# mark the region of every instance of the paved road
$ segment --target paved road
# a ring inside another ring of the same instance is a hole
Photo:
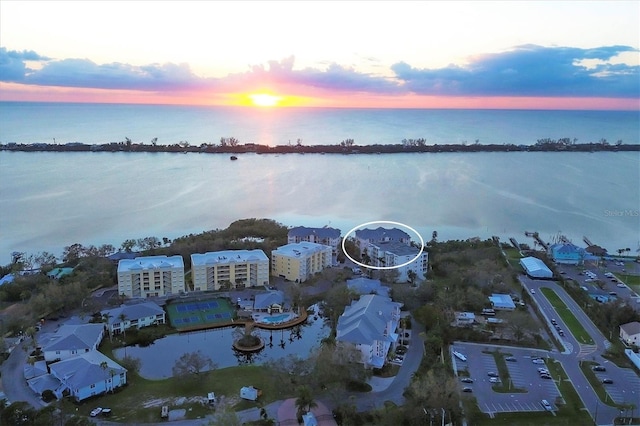
[[[10,402],[21,401],[25,401],[37,409],[43,408],[46,404],[28,387],[23,374],[24,367],[27,357],[27,352],[22,349],[21,343],[13,349],[9,357],[1,366],[2,376],[2,383],[6,397]]]
[[[640,396],[640,382],[636,382],[627,375],[628,370],[619,368],[614,364],[609,362],[601,356],[610,345],[610,343],[581,308],[561,286],[554,282],[545,280],[533,280],[526,277],[520,277],[521,282],[528,290],[548,322],[552,317],[561,324],[565,333],[565,337],[556,336],[564,343],[566,349],[563,353],[554,356],[559,360],[587,410],[598,425],[611,424],[614,418],[619,415],[619,411],[615,408],[602,403],[589,383],[579,366],[580,361],[593,361],[603,364],[607,363],[608,373],[621,378],[616,385],[620,387],[620,396],[629,402],[637,401]],[[584,344],[577,341],[568,328],[561,320],[558,314],[540,290],[543,286],[553,289],[559,297],[576,317],[593,340],[594,344]],[[533,288],[536,294],[530,293]],[[621,379],[626,376],[629,380]],[[549,324],[554,331],[553,325]]]

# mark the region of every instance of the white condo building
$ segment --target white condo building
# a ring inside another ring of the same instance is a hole
[[[372,243],[369,244],[368,252],[372,266],[381,267],[390,267],[402,265],[414,259],[412,262],[395,269],[398,273],[398,282],[405,282],[409,281],[409,271],[415,272],[415,278],[421,280],[425,279],[428,267],[428,254],[425,250],[418,256],[420,249],[401,242],[387,241],[386,242]]]
[[[169,257],[164,256],[151,256],[120,260],[118,264],[118,293],[127,297],[140,298],[162,296],[179,293],[185,291],[184,264],[182,256],[178,255]]]
[[[291,281],[298,282],[304,282],[312,275],[332,265],[332,247],[315,243],[305,242],[284,245],[273,251],[271,260],[272,272],[273,276],[279,276]]]
[[[193,284],[195,291],[202,290],[218,290],[225,284],[233,288],[264,286],[269,286],[269,260],[263,250],[230,250],[191,255]]]

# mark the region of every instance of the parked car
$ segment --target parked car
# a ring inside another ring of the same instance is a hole
[[[537,358],[536,358],[531,361],[535,364],[543,364],[545,363],[543,359]]]
[[[544,399],[541,402],[541,403],[545,410],[550,411],[552,411],[552,407],[548,401]]]
[[[549,370],[545,368],[539,368],[536,370],[540,373],[547,373],[548,375],[549,371]]]
[[[613,384],[613,380],[609,378],[604,378],[603,380],[602,378],[602,383],[605,384]]]
[[[558,332],[560,336],[564,336],[564,334],[563,330],[559,329],[561,330],[558,330]]]
[[[490,377],[499,377],[499,374],[495,372],[489,372],[486,374]]]
[[[472,388],[470,387],[465,387],[461,390],[464,392],[465,392],[469,393],[472,392]]]
[[[500,383],[500,379],[497,377],[491,377],[489,380],[490,383]]]
[[[474,381],[473,379],[468,377],[465,377],[461,379],[461,382],[466,383],[473,383]]]
[[[554,325],[557,325],[557,321],[555,319],[551,319],[551,323]]]
[[[618,282],[617,287],[622,288],[626,287],[625,284],[621,283],[619,283]]]
[[[531,294],[536,294],[535,289],[532,288],[531,290]]]
[[[549,374],[542,374],[541,373],[540,378],[545,379],[552,379],[551,375]]]
[[[95,417],[99,415],[103,410],[101,407],[96,407],[90,412],[90,416],[93,417]]]
[[[603,372],[607,370],[606,369],[604,366],[598,365],[596,365],[592,367],[592,370],[595,371]]]
[[[515,362],[518,360],[513,356],[509,356],[504,358],[506,362],[507,361],[511,362]]]

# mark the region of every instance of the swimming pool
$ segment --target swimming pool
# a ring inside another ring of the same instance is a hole
[[[265,323],[272,324],[284,322],[293,319],[294,315],[290,313],[284,313],[286,314],[282,314],[273,316],[264,317],[260,318],[260,322]]]

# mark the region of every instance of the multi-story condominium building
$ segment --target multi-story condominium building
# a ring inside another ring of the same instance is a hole
[[[334,254],[336,253],[341,240],[341,231],[338,229],[329,227],[315,228],[310,228],[302,226],[290,228],[288,235],[288,243],[291,244],[293,243],[308,242],[331,246]]]
[[[158,256],[138,257],[134,259],[124,259],[119,261],[118,266],[118,291],[120,295],[124,295],[130,297],[142,298],[175,294],[185,291],[184,268],[184,264],[182,256],[176,255],[171,257],[163,256]]]
[[[400,320],[400,313],[401,303],[393,302],[390,298],[382,296],[369,294],[361,296],[359,300],[352,302],[338,319],[336,341],[354,345],[362,354],[362,362],[367,366],[380,368],[384,365],[389,349],[397,344],[399,335],[396,331]]]
[[[282,246],[272,252],[271,264],[272,266],[272,275],[279,276],[291,281],[298,282],[304,282],[311,276],[327,267],[331,266],[332,260],[332,248],[329,246],[307,242],[301,243],[293,243]]]
[[[263,250],[230,250],[191,255],[194,290],[218,290],[222,288],[238,288],[264,286],[269,286],[269,260]]]
[[[369,249],[370,244],[384,242],[397,242],[409,245],[411,241],[409,234],[397,228],[388,229],[380,227],[373,229],[364,229],[355,231],[355,241],[359,248],[361,253]]]
[[[397,270],[398,274],[397,281],[402,282],[412,281],[410,278],[423,280],[426,276],[428,265],[428,253],[424,250],[418,257],[419,248],[411,246],[401,242],[385,241],[387,242],[369,243],[368,254],[371,266],[382,267],[398,267],[393,270]],[[411,263],[399,267],[413,259]]]

